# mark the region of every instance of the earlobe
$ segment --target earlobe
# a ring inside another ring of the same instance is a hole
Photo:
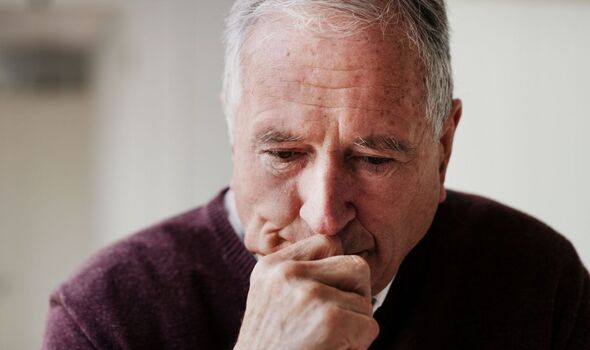
[[[439,199],[439,203],[441,203],[445,201],[446,197],[446,188],[443,186],[440,187]]]
[[[462,115],[462,101],[456,98],[452,103],[452,108],[444,124],[442,134],[440,137],[440,159],[439,172],[440,184],[439,203],[444,201],[446,197],[446,190],[444,187],[445,178],[451,154],[455,131]]]

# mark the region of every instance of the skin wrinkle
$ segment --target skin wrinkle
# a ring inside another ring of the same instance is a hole
[[[370,86],[364,87],[354,86],[362,77],[371,76],[374,72],[385,73],[392,71],[385,65],[379,64],[376,69],[367,62],[353,62],[344,59],[339,66],[333,60],[330,67],[318,67],[316,63],[298,62],[299,68],[311,68],[311,73],[299,79],[292,77],[293,73],[283,71],[281,75],[290,77],[279,80],[294,81],[290,84],[301,82],[298,89],[304,93],[306,87],[312,89],[316,88],[321,90],[324,86],[327,90],[335,87],[342,88],[342,97],[338,100],[343,100],[346,93],[356,94],[358,97],[347,100],[357,101],[353,104],[342,105],[337,100],[335,104],[327,104],[320,93],[314,94],[317,100],[313,102],[304,102],[296,98],[291,94],[287,97],[268,91],[266,97],[270,99],[278,99],[282,102],[305,105],[309,107],[322,107],[326,109],[333,109],[340,110],[344,108],[351,108],[360,109],[365,112],[376,112],[382,110],[382,100],[391,100],[395,103],[403,101],[416,107],[417,101],[424,102],[423,96],[417,98],[407,91],[411,86],[406,80],[401,84],[386,84],[374,89],[375,93],[371,94]],[[372,107],[358,107],[360,98],[369,95],[373,100]],[[338,80],[350,78],[348,73],[364,71],[364,74],[356,75],[351,84],[342,83]],[[255,71],[251,71],[253,77],[257,77],[256,85],[268,84],[263,77],[258,75]],[[376,40],[368,36],[364,36],[360,40],[347,40],[353,43],[362,43]],[[291,54],[291,50],[288,49],[274,54],[275,57],[284,57]],[[277,84],[275,79],[272,83],[273,90],[284,91],[285,86]],[[316,44],[311,53],[312,57],[316,57],[316,53],[327,51],[318,49],[320,44]],[[401,69],[405,68],[404,60],[396,60]],[[331,87],[325,76],[329,76],[332,80],[336,79]],[[270,60],[271,65],[277,66],[281,60]],[[381,48],[373,50],[377,56],[381,56]],[[345,73],[343,77],[334,76],[333,72]],[[256,53],[248,49],[249,56]],[[328,39],[320,39],[321,43],[329,41]],[[283,40],[288,44],[292,40]],[[350,84],[349,89],[343,87]],[[248,95],[252,95],[252,91],[248,91]],[[244,67],[250,67],[246,63]],[[350,89],[358,90],[351,92]],[[289,59],[290,64],[293,59]]]
[[[350,86],[352,85],[344,86],[332,86],[317,84],[312,83],[301,80],[278,80],[282,83],[288,83],[284,85],[293,84],[298,84],[311,87],[323,89],[337,90],[344,89],[368,89],[375,88],[369,85],[363,86]],[[387,85],[384,85],[384,87],[396,88],[396,89],[400,88],[398,86],[391,84]]]
[[[309,103],[300,102],[300,101],[291,100],[281,97],[274,97],[279,99],[284,102],[292,103],[300,105],[302,105],[310,107],[316,107],[324,109],[354,109],[361,110],[369,112],[377,112],[382,111],[381,109],[363,108],[365,107],[353,106],[349,105],[345,106],[328,106],[319,104]]]
[[[345,88],[323,87],[319,87],[306,82],[295,80],[286,84],[279,84],[273,83],[270,86],[272,91],[268,91],[262,96],[274,101],[278,99],[284,102],[300,104],[313,107],[334,108],[361,108],[370,112],[382,111],[383,101],[386,100],[395,103],[406,103],[413,104],[414,102],[408,97],[413,94],[405,92],[409,89],[404,87],[400,87],[394,84],[382,85],[378,87],[372,86],[350,86]],[[288,98],[283,95],[274,91],[279,91],[283,92],[291,86],[295,87],[302,94],[309,94],[314,96],[318,101],[317,103],[304,102],[294,98],[296,95],[290,93]],[[321,90],[335,91],[340,97],[333,105],[326,105]],[[366,100],[371,100],[370,104],[376,108],[359,107],[351,104],[343,105],[338,100],[352,100],[361,105]],[[346,98],[347,95],[356,95],[356,98]],[[258,83],[263,84],[268,82],[259,81]],[[314,93],[315,89],[318,93]]]
[[[281,113],[280,109],[285,106],[275,106],[270,108],[264,109],[260,111],[254,112],[252,114],[255,119],[266,118],[266,114],[270,117],[276,114],[285,114]],[[371,110],[367,109],[346,107],[341,107],[344,109],[352,109],[351,113],[352,112],[356,112],[351,116],[356,117],[361,111],[374,112],[379,112],[382,116],[386,115],[386,114],[392,118],[400,118],[400,116],[396,115],[391,111],[387,110]],[[300,106],[307,109],[314,110],[312,109],[319,106]],[[321,115],[322,118],[327,118],[327,115]],[[297,105],[300,103],[294,102],[292,103]],[[270,113],[275,111],[279,113]],[[314,118],[317,117],[314,113]],[[338,109],[336,107],[332,109]]]
[[[324,67],[326,68],[320,67],[316,67],[312,65],[300,65],[303,67],[308,67],[312,69],[313,70],[330,70],[336,72],[355,72],[364,70],[368,70],[367,69],[362,67],[360,68],[344,68]],[[372,69],[377,71],[381,71],[381,69]]]
[[[403,123],[402,124],[403,120],[402,116],[396,114],[391,110],[373,110],[358,108],[342,107],[342,109],[350,109],[351,117],[352,120],[356,120],[363,117],[363,112],[378,112],[382,116],[387,116],[392,119],[396,121],[396,124],[400,124],[405,127]],[[256,111],[251,114],[257,119],[262,119],[273,118],[275,114],[284,115],[285,113],[280,109],[284,107],[284,104],[277,104],[270,108],[265,109],[261,111]],[[300,104],[296,102],[291,103],[294,107],[298,106],[302,107],[306,110],[312,111],[319,106],[300,106]],[[314,113],[310,114],[310,118],[314,118],[319,117]],[[327,118],[327,115],[322,115],[322,118]],[[403,140],[407,143],[409,141]],[[416,148],[418,146],[412,145]],[[329,110],[338,109],[336,108],[332,109]]]
[[[279,81],[288,84],[295,84],[299,83],[299,90],[305,92],[305,88],[316,89],[330,89],[341,88],[342,94],[349,93],[356,93],[360,97],[355,99],[357,102],[361,96],[369,96],[374,100],[373,104],[377,106],[381,106],[384,99],[393,100],[393,102],[404,101],[415,106],[418,101],[423,101],[423,97],[417,98],[410,93],[411,84],[404,80],[402,84],[382,84],[379,88],[373,87],[376,93],[371,94],[372,90],[370,85],[362,86],[354,85],[359,83],[364,77],[374,75],[374,73],[386,74],[392,70],[380,64],[377,68],[372,67],[368,69],[366,64],[356,63],[362,67],[357,68],[349,66],[350,61],[345,68],[339,68],[334,66],[328,67],[319,67],[315,64],[306,63],[301,65],[299,61],[298,66],[302,68],[311,68],[311,73],[301,78],[294,77],[292,73],[288,72],[282,72],[282,76],[286,76],[289,78],[279,78]],[[297,103],[301,102],[291,96],[288,98],[268,92],[268,97],[272,99],[277,98],[282,98],[284,102]],[[326,105],[321,103],[306,103],[308,106],[317,107],[323,106],[329,108],[335,107],[340,108],[341,106]],[[258,84],[268,84],[263,77],[259,77],[255,72],[251,72],[256,79]],[[285,85],[277,84],[276,80],[273,80],[272,87],[276,90],[284,90]],[[354,75],[356,76],[351,82],[349,73],[363,71],[363,74]],[[369,108],[365,111],[376,111],[380,108]],[[377,56],[381,55],[380,49],[374,50]],[[403,70],[405,67],[403,62],[397,62]],[[350,89],[367,91],[348,92]],[[335,76],[333,72],[344,73]],[[356,108],[357,106],[348,105],[347,107]],[[313,95],[321,96],[321,92]],[[346,80],[345,84],[340,80]],[[290,65],[292,60],[288,60]],[[286,54],[290,54],[289,50]]]

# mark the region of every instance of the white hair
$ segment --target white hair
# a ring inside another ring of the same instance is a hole
[[[233,126],[241,96],[241,84],[240,77],[242,62],[242,49],[254,25],[263,17],[278,13],[285,14],[294,19],[297,26],[334,34],[351,35],[373,25],[379,25],[384,32],[391,22],[400,23],[409,39],[417,48],[423,63],[425,72],[423,80],[426,97],[424,102],[426,118],[433,128],[435,136],[439,136],[452,105],[453,84],[450,60],[448,25],[444,0],[236,0],[226,21],[225,42],[226,47],[223,91],[222,95],[230,140],[233,143]],[[331,13],[330,17],[323,17],[326,13]]]

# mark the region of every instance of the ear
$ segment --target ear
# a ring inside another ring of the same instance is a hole
[[[231,174],[229,186],[231,188],[235,187],[234,186],[234,174],[235,168],[234,164],[236,164],[236,161],[235,156],[236,158],[234,142],[230,142],[230,157],[232,165],[231,169]]]
[[[462,114],[462,102],[458,99],[454,99],[452,103],[452,108],[443,126],[439,142],[439,176],[440,186],[439,203],[444,201],[446,198],[446,191],[444,185],[446,175],[446,171],[451,157],[454,135]]]

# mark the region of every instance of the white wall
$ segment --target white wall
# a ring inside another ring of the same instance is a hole
[[[448,181],[450,187],[486,195],[516,207],[539,218],[565,235],[573,242],[586,265],[590,267],[590,217],[587,213],[590,208],[590,139],[586,136],[590,127],[590,30],[590,3],[579,1],[492,1],[451,0],[450,5],[450,19],[453,30],[452,48],[456,83],[456,95],[464,100],[464,111],[457,135]]]
[[[92,251],[89,233],[90,203],[90,176],[89,137],[90,108],[87,96],[82,93],[70,91],[42,94],[28,92],[10,93],[0,90],[0,349],[20,350],[39,348],[49,302],[49,294],[85,260]]]
[[[97,106],[95,187],[96,203],[94,222],[96,243],[100,246],[155,222],[206,201],[227,185],[229,177],[229,150],[218,96],[220,91],[222,46],[220,41],[224,15],[230,1],[203,3],[190,0],[158,1],[135,1],[126,2],[110,33],[97,51]]]
[[[198,2],[191,0],[150,1],[136,0],[123,2],[121,9],[113,8],[108,12],[116,16],[109,20],[107,15],[99,17],[108,21],[101,46],[96,47],[96,81],[92,91],[14,91],[0,87],[0,349],[20,350],[39,348],[49,305],[49,294],[101,246],[154,222],[206,201],[227,183],[229,176],[229,154],[218,96],[220,85],[222,48],[219,39],[228,2],[217,2],[212,10],[202,11]],[[94,12],[89,1],[85,10],[65,12],[62,19],[76,23],[78,13]],[[23,28],[35,37],[36,26]]]

